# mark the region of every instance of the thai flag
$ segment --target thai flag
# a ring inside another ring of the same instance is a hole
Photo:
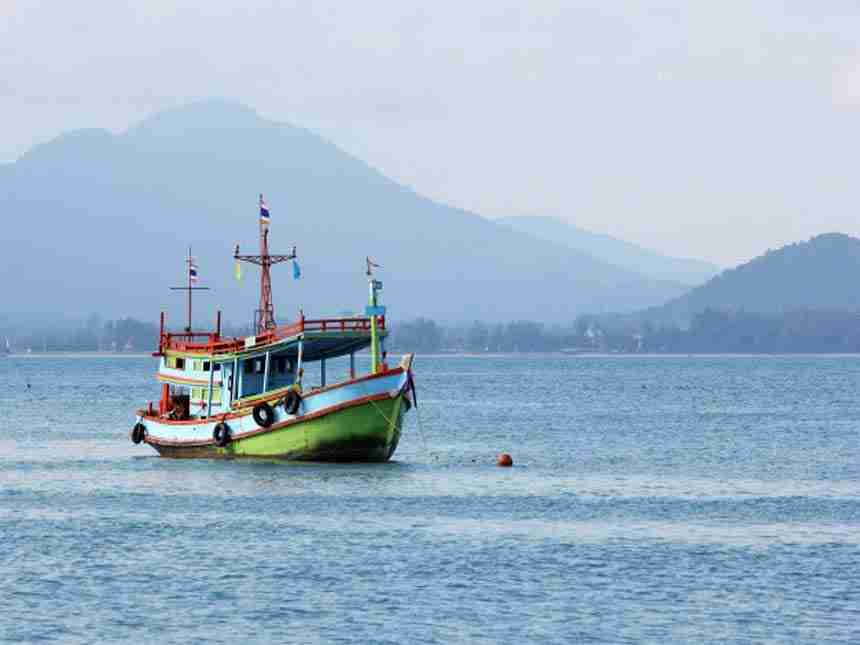
[[[270,220],[270,212],[268,206],[265,201],[261,193],[259,202],[260,212],[260,218],[261,222],[265,224],[269,224]]]
[[[189,265],[189,279],[191,283],[196,283],[198,279],[198,268],[194,262],[190,260]]]

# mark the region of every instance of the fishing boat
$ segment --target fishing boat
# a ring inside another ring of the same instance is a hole
[[[173,288],[187,291],[187,323],[182,331],[168,332],[163,311],[157,350],[160,399],[139,410],[130,437],[135,444],[148,444],[165,458],[270,458],[317,461],[380,462],[390,460],[398,445],[405,413],[417,403],[412,369],[413,355],[407,353],[395,367],[388,364],[385,342],[389,332],[385,307],[380,304],[381,283],[373,274],[377,266],[367,257],[368,305],[361,314],[335,318],[306,318],[302,310],[295,321],[283,325],[276,323],[272,301],[271,266],[292,261],[296,278],[299,274],[295,250],[282,256],[268,253],[269,214],[261,195],[260,202],[260,254],[243,256],[236,245],[234,255],[238,274],[243,262],[260,266],[260,304],[255,313],[255,334],[245,337],[222,337],[221,312],[217,312],[215,327],[210,331],[192,330],[191,305],[197,279],[197,265],[188,251],[186,286]],[[327,382],[327,361],[349,356],[347,377],[337,382]],[[356,372],[356,352],[370,349],[370,367],[366,374]],[[305,382],[306,366],[318,362],[319,383],[312,385]]]

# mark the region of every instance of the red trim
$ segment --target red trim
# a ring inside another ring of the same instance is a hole
[[[270,396],[258,398],[239,406],[233,411],[214,415],[205,419],[181,420],[172,420],[146,415],[139,415],[144,418],[168,426],[174,426],[197,425],[210,422],[213,417],[222,420],[236,419],[248,415],[254,406],[261,402],[268,402],[279,398],[285,393],[282,391]],[[310,390],[302,394],[303,398],[309,398],[319,394],[350,385],[379,378],[397,375],[403,372],[403,367],[398,367],[388,371],[377,374],[372,374],[322,388]]]
[[[337,332],[370,332],[371,318],[363,317],[348,317],[344,318],[308,319],[300,318],[297,322],[279,327],[271,331],[255,336],[257,341],[253,346],[245,347],[245,338],[235,338],[222,341],[218,333],[194,332],[162,333],[160,338],[159,351],[154,355],[160,355],[167,350],[196,354],[211,355],[225,354],[260,348],[263,346],[281,341],[308,331]],[[387,331],[385,317],[381,315],[378,319],[378,329],[383,332]],[[195,338],[205,339],[204,343],[195,343]]]
[[[392,376],[402,373],[404,368],[399,367],[377,374],[370,374],[347,381],[330,385],[322,388],[318,388],[308,391],[307,396],[311,396],[357,383],[368,381],[376,378],[380,378]]]
[[[234,435],[233,440],[243,439],[270,432],[276,431],[346,409],[368,403],[392,398],[388,392],[370,395],[323,409],[307,415],[284,421],[267,428],[262,428]],[[184,447],[196,447],[214,445],[215,439],[182,441],[154,438],[146,435],[144,441],[149,444],[154,445]],[[403,395],[403,388],[398,392],[398,396]]]
[[[239,418],[248,415],[253,410],[249,407],[239,411],[226,413],[214,414],[210,417],[202,419],[180,420],[172,420],[159,417],[153,417],[146,415],[142,415],[144,419],[168,426],[177,426],[198,425],[212,422],[214,420],[227,420]]]

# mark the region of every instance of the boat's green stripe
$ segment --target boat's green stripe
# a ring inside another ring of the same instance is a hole
[[[226,447],[217,449],[226,456],[289,456],[299,458],[328,450],[349,450],[349,446],[375,443],[382,447],[397,442],[402,420],[402,395],[391,399],[385,399],[347,408],[303,423],[294,424],[281,429],[235,440]]]

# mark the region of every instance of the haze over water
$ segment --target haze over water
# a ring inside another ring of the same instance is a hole
[[[259,642],[807,642],[860,642],[860,440],[860,362],[857,357],[418,357],[416,376],[425,445],[413,410],[393,464],[340,465],[164,460],[127,439],[134,409],[157,397],[153,359],[133,357],[13,357],[0,360],[0,582],[5,610],[0,620],[0,641]],[[512,452],[515,468],[499,469],[492,464],[498,451]]]

